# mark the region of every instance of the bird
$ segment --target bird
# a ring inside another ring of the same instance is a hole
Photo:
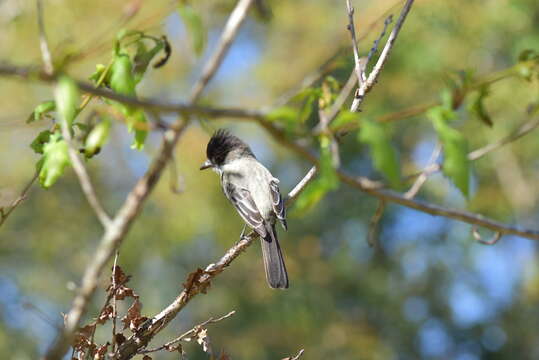
[[[237,212],[248,226],[254,230],[260,237],[266,279],[269,286],[276,289],[285,289],[289,287],[288,276],[281,248],[279,243],[275,226],[277,221],[287,230],[286,211],[284,201],[279,189],[279,182],[263,164],[259,162],[249,146],[243,141],[226,130],[220,128],[212,136],[207,144],[206,153],[207,159],[199,169],[202,170],[211,168],[219,175],[221,187],[225,195],[235,208]]]

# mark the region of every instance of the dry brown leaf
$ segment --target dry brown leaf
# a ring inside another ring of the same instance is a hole
[[[123,329],[126,330],[125,329],[129,328],[133,331],[132,326],[133,328],[132,323],[136,323],[141,316],[140,312],[142,307],[142,305],[138,298],[136,298],[128,310],[127,313],[121,320],[124,325]]]
[[[208,337],[207,329],[203,328],[199,328],[201,329],[197,332],[197,343],[201,345],[203,349],[203,351],[209,354],[212,354],[212,351],[209,336]]]

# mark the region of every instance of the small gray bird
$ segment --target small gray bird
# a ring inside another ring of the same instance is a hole
[[[219,174],[223,191],[226,196],[232,203],[247,225],[260,235],[263,259],[267,282],[271,288],[288,288],[289,284],[286,268],[275,228],[277,218],[285,230],[287,229],[285,206],[278,187],[279,181],[258,161],[248,145],[237,137],[224,130],[218,130],[211,138],[207,146],[207,160],[200,168],[200,170],[211,168]]]

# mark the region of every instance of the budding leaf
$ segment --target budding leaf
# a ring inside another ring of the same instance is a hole
[[[400,166],[396,151],[391,144],[385,128],[382,124],[366,119],[362,119],[361,128],[358,134],[358,140],[362,143],[368,145],[370,150],[374,167],[384,175],[393,188],[399,188],[401,184],[400,171]]]
[[[50,112],[55,110],[56,109],[56,105],[54,101],[50,100],[42,103],[38,105],[30,115],[26,122],[26,123],[30,123],[34,121],[38,121],[44,118],[45,115]]]
[[[50,136],[49,141],[43,145],[43,157],[38,164],[39,170],[39,181],[44,188],[48,188],[54,184],[63,173],[65,168],[69,163],[68,146],[65,140],[62,139],[60,134],[57,132]]]
[[[456,129],[448,125],[448,116],[450,116],[446,109],[438,106],[431,109],[427,112],[427,116],[433,123],[435,129],[442,144],[444,153],[443,170],[444,174],[457,186],[464,196],[468,197],[469,191],[470,163],[467,156],[468,152],[468,143],[464,136]]]
[[[184,2],[180,2],[178,8],[178,12],[184,23],[186,28],[190,35],[193,48],[196,54],[200,55],[204,49],[206,40],[206,32],[201,18],[194,8]]]
[[[55,89],[55,93],[56,109],[61,121],[65,122],[68,126],[70,128],[73,121],[77,114],[80,101],[80,97],[78,88],[75,82],[70,78],[66,76],[62,76],[58,82]]]
[[[357,127],[359,120],[359,114],[354,112],[346,111],[341,111],[337,117],[333,121],[330,125],[330,129],[335,132],[335,131],[339,131],[348,130]]]
[[[47,143],[49,142],[50,136],[52,135],[52,131],[46,130],[41,132],[40,132],[37,137],[33,140],[30,146],[34,151],[34,152],[39,154],[43,154],[43,146]]]
[[[84,149],[86,157],[90,157],[97,153],[104,145],[108,139],[109,134],[111,125],[109,120],[105,119],[96,125],[88,135],[86,139]]]

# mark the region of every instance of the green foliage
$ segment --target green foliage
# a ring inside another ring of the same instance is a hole
[[[46,130],[41,132],[40,132],[37,137],[33,140],[30,146],[34,151],[35,153],[39,154],[43,154],[43,147],[48,141],[49,143],[50,136],[52,135],[52,131]]]
[[[66,76],[61,76],[55,89],[55,99],[57,112],[60,118],[60,121],[65,122],[68,127],[71,128],[72,123],[78,112],[78,108],[80,101],[80,96],[78,88],[75,82],[70,78]]]
[[[178,12],[184,23],[188,32],[189,32],[194,52],[199,56],[203,51],[205,46],[206,40],[206,31],[202,19],[195,9],[184,1],[181,1],[178,7]]]
[[[489,88],[485,85],[480,88],[475,95],[471,97],[471,101],[468,104],[468,110],[473,114],[485,124],[492,128],[493,125],[492,119],[487,111],[484,104],[484,100],[488,97],[489,93]]]
[[[61,136],[59,131],[57,131],[50,135],[48,140],[42,147],[43,155],[42,159],[38,162],[39,178],[40,183],[44,188],[48,188],[54,184],[63,173],[66,166],[69,165],[68,144]]]
[[[337,117],[331,123],[329,127],[333,132],[342,131],[346,131],[350,129],[356,128],[358,126],[360,117],[358,113],[356,112],[345,111],[341,111]]]
[[[26,123],[30,123],[44,119],[49,112],[56,110],[56,105],[54,101],[53,100],[49,100],[42,103],[38,105],[30,115],[27,120]]]
[[[115,57],[111,68],[110,81],[110,87],[117,93],[134,97],[136,96],[136,92],[135,88],[136,84],[132,69],[132,62],[128,55],[123,53],[118,53]],[[145,140],[147,135],[147,130],[141,128],[147,122],[144,114],[141,110],[129,105],[114,101],[110,102],[126,117],[129,132],[135,131],[135,135],[132,147],[138,150],[143,149]]]
[[[267,114],[267,120],[278,123],[284,126],[286,131],[289,133],[293,133],[298,127],[300,125],[299,120],[299,115],[298,110],[290,106],[284,106],[276,108]]]
[[[368,145],[370,150],[373,162],[375,168],[383,174],[393,188],[399,188],[401,184],[400,171],[400,167],[396,151],[390,142],[385,126],[374,121],[362,119],[361,123],[361,127],[358,133],[358,140],[362,143]]]
[[[305,123],[312,113],[314,106],[315,101],[319,98],[321,94],[321,90],[318,88],[306,88],[301,91],[292,98],[290,102],[297,102],[302,104],[299,112],[298,119],[300,123]]]
[[[531,81],[535,76],[537,79],[539,72],[539,53],[532,49],[526,49],[519,54],[517,67],[517,73],[523,78],[528,81]]]
[[[468,152],[468,143],[464,136],[456,129],[448,125],[448,121],[455,117],[455,113],[442,106],[438,106],[430,109],[427,113],[427,116],[433,123],[435,129],[442,144],[444,152],[443,173],[459,188],[463,195],[467,197],[469,193],[470,163],[467,156]]]
[[[332,163],[332,157],[330,148],[331,140],[325,135],[320,137],[320,160],[317,178],[310,182],[298,198],[294,206],[294,213],[304,214],[310,210],[329,192],[338,189],[340,182]]]
[[[108,139],[110,130],[111,123],[109,119],[104,119],[93,128],[88,135],[85,142],[84,150],[87,157],[91,157],[97,153],[104,145]]]

